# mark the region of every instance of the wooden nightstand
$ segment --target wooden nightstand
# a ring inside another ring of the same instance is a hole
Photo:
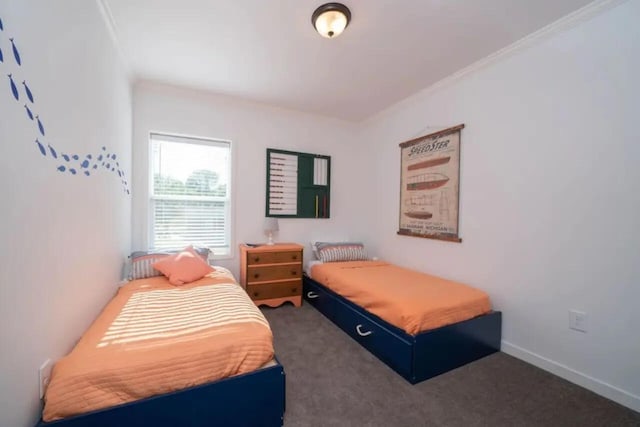
[[[278,243],[273,245],[264,245],[252,247],[242,244],[240,246],[241,259],[240,282],[250,297],[258,306],[263,304],[273,307],[278,306],[290,300],[297,308],[302,304],[302,272],[303,246],[291,243]]]

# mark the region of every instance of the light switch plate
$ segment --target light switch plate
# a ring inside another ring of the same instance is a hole
[[[569,310],[569,328],[578,331],[587,333],[587,322],[588,318],[587,313],[575,310]]]

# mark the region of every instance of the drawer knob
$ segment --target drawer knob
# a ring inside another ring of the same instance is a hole
[[[311,299],[315,299],[319,297],[320,296],[312,291],[309,291],[307,294],[307,298]]]
[[[254,262],[259,262],[260,258],[259,257],[255,257],[254,260]]]
[[[370,331],[364,331],[364,332],[361,330],[362,326],[361,324],[358,324],[356,327],[357,332],[359,335],[364,337],[365,336],[371,335],[374,332]]]
[[[297,290],[297,288],[293,288],[292,291],[294,294]]]
[[[292,270],[291,273],[292,275],[296,275],[297,273],[297,271],[296,270]]]
[[[292,258],[293,260],[297,260],[297,255],[293,255]]]
[[[258,278],[259,276],[259,275],[257,272],[255,275],[254,273],[254,278]]]
[[[254,297],[258,297],[259,293],[257,292],[255,292],[253,293]]]

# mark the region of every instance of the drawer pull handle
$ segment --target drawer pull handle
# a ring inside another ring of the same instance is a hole
[[[259,262],[260,258],[259,257],[255,257],[254,260],[254,262]]]
[[[259,293],[258,292],[254,292],[253,296],[254,294],[254,297],[258,297],[259,295]]]
[[[256,273],[255,275],[254,273],[254,278],[258,278],[259,276],[260,275]]]
[[[371,335],[374,332],[370,331],[362,332],[361,329],[362,325],[360,324],[359,323],[356,327],[357,332],[359,335],[364,337],[365,336]]]
[[[307,297],[310,299],[315,299],[319,297],[320,296],[312,291],[310,291],[307,293]]]
[[[292,275],[296,275],[297,273],[297,271],[296,270],[292,270],[291,273]]]
[[[292,260],[297,260],[297,255],[293,255],[292,258]]]

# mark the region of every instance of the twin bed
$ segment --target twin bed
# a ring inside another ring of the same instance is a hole
[[[462,284],[379,261],[351,261],[341,262],[317,263],[310,268],[308,274],[303,278],[304,298],[345,332],[412,384],[425,380],[499,351],[501,338],[501,313],[491,309],[488,295],[480,290]]]
[[[201,279],[179,287],[171,285],[164,276],[134,280],[123,286],[83,336],[71,353],[56,363],[45,397],[43,419],[37,426],[113,426],[117,425],[192,426],[219,425],[282,425],[285,400],[285,371],[275,358],[269,324],[228,270],[217,266],[215,271]]]
[[[37,427],[65,427],[131,425],[175,426],[236,425],[279,426],[283,424],[285,404],[285,372],[275,357],[269,324],[228,270],[217,266],[215,271],[196,281],[182,286],[173,286],[163,275],[134,280],[123,286],[70,353],[56,364],[45,398],[43,417]],[[488,296],[483,292],[464,285],[378,261],[316,263],[304,278],[304,298],[343,330],[411,383],[417,383],[495,352],[500,348],[501,314],[491,310]]]

